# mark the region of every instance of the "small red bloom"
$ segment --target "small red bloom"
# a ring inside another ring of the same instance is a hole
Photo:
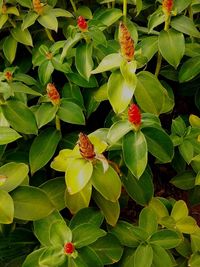
[[[59,93],[54,85],[55,84],[49,83],[47,85],[47,90],[46,88],[47,94],[53,105],[58,105],[60,102],[60,97]]]
[[[13,78],[12,73],[10,71],[6,71],[4,75],[7,81],[11,81]]]
[[[129,121],[137,126],[140,126],[141,124],[141,113],[137,105],[135,104],[131,104],[128,110],[128,119]]]
[[[173,0],[163,0],[162,5],[163,12],[167,14],[168,15],[170,15],[171,9],[172,11],[173,4]]]
[[[94,149],[94,145],[91,142],[86,134],[80,133],[79,136],[78,144],[79,146],[79,150],[82,157],[86,159],[90,160],[94,159],[95,155]]]
[[[64,248],[64,252],[67,254],[71,254],[75,251],[75,247],[73,243],[69,242],[67,243],[65,243]]]
[[[87,31],[88,29],[88,25],[84,17],[80,16],[79,15],[77,22],[79,29],[83,32]]]

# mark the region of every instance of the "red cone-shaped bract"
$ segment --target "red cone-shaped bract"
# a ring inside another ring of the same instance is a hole
[[[121,51],[122,56],[128,61],[131,61],[134,57],[134,43],[133,39],[132,39],[129,31],[128,30],[128,29],[123,22],[120,22],[119,29],[119,40]]]
[[[129,121],[137,126],[140,126],[141,124],[141,114],[140,110],[136,104],[131,104],[128,110],[128,119]]]
[[[93,145],[87,136],[88,135],[86,135],[82,133],[80,133],[79,136],[78,144],[79,146],[79,150],[82,157],[86,159],[93,159],[95,156],[94,147]]]
[[[169,15],[172,9],[173,5],[173,0],[163,0],[162,5],[163,12],[167,14],[168,15]]]
[[[77,22],[79,29],[83,32],[87,31],[88,27],[88,25],[84,17],[80,16],[79,15]]]
[[[65,254],[72,254],[75,250],[74,244],[70,242],[66,243],[64,246],[64,250]]]
[[[47,85],[47,90],[46,88],[47,94],[49,98],[53,104],[54,105],[58,105],[60,102],[60,97],[59,93],[54,85],[55,84],[49,83]]]

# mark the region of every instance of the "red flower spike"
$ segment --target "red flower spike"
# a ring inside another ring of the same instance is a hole
[[[88,25],[84,17],[80,16],[79,15],[77,22],[79,28],[82,32],[86,32],[88,29]]]
[[[40,0],[34,0],[32,1],[33,7],[33,9],[36,13],[41,14],[42,14],[43,10],[43,5]]]
[[[65,243],[64,248],[65,255],[66,254],[71,254],[75,251],[75,247],[73,243],[69,242],[67,243]]]
[[[125,24],[122,22],[120,22],[119,29],[119,40],[121,51],[122,56],[128,61],[129,61],[133,60],[134,56],[135,49],[134,48],[134,43],[133,39],[132,39],[129,31]]]
[[[94,159],[95,156],[94,147],[90,140],[89,140],[88,136],[82,133],[80,133],[79,136],[78,144],[79,146],[79,150],[82,157],[86,159],[90,160]]]
[[[53,105],[59,105],[60,101],[60,97],[59,93],[54,85],[55,84],[49,83],[47,85],[47,90],[46,88],[47,94]]]
[[[173,6],[173,0],[163,0],[162,5],[162,9],[165,14],[169,16]]]
[[[11,81],[13,78],[12,73],[10,71],[6,71],[4,75],[7,81]]]
[[[128,120],[133,124],[137,126],[140,126],[141,124],[141,113],[137,105],[135,104],[131,104],[128,110]]]

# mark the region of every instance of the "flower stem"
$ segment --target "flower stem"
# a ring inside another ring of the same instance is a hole
[[[124,23],[126,23],[127,13],[127,0],[123,0],[123,19]]]
[[[157,63],[155,72],[155,76],[158,77],[161,67],[162,60],[162,56],[160,52],[158,50],[157,59]]]
[[[70,0],[72,7],[75,13],[77,10],[76,6],[73,0]]]
[[[61,131],[61,125],[59,117],[56,115],[55,119],[56,129],[59,131]]]
[[[53,42],[55,42],[55,40],[53,38],[51,33],[49,29],[45,28],[45,31],[49,40]]]

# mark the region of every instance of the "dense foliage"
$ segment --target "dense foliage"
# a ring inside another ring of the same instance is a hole
[[[200,55],[200,0],[62,0],[0,0],[0,266],[13,267],[67,267],[115,266],[124,267],[200,267],[200,262],[200,172]]]

